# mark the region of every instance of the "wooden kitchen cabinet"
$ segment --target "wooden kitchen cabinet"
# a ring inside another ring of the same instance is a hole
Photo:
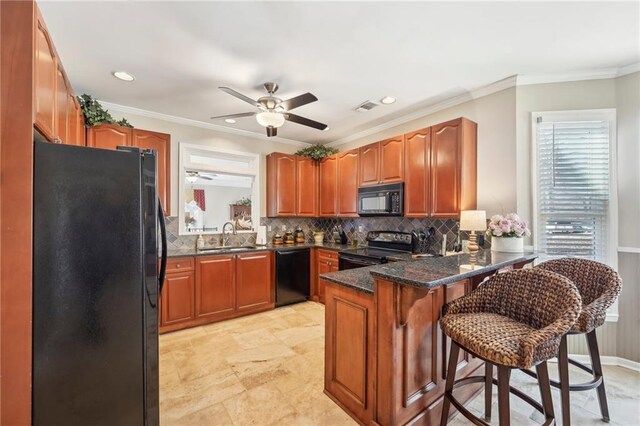
[[[476,210],[477,198],[477,146],[476,142],[477,134],[477,124],[465,118],[461,118],[432,126],[431,135],[431,216],[438,218],[458,218],[461,210]]]
[[[114,150],[119,146],[130,146],[132,130],[131,128],[107,124],[90,127],[87,131],[87,146],[97,148]]]
[[[131,146],[147,149],[152,149],[156,150],[157,156],[157,192],[161,202],[164,212],[166,216],[170,215],[170,135],[161,133],[133,128],[131,134]]]
[[[424,217],[430,214],[431,197],[430,196],[430,163],[431,141],[431,128],[429,127],[405,135],[404,149],[405,153],[404,212],[406,217]]]
[[[315,275],[313,278],[314,288],[312,292],[312,299],[325,304],[325,281],[319,278],[320,275],[325,273],[336,272],[339,270],[339,263],[338,254],[336,251],[321,249],[317,249],[316,254]]]
[[[159,302],[160,308],[160,332],[176,330],[187,327],[195,319],[195,278],[193,258],[176,258],[167,260],[167,272]]]
[[[58,70],[57,60],[55,50],[51,38],[38,8],[37,11],[35,33],[35,52],[34,75],[35,126],[48,140],[53,141],[56,135],[56,117],[55,113],[56,105],[56,85]]]
[[[64,73],[60,65],[58,65],[56,76],[56,125],[54,134],[55,134],[54,140],[58,141],[58,143],[69,144],[69,93],[70,93]]]
[[[397,136],[383,141],[367,145],[359,148],[359,187],[402,182],[404,179],[404,140],[403,136]]]
[[[299,217],[318,217],[318,162],[312,158],[304,157],[296,157],[296,215]]]
[[[332,155],[321,160],[319,166],[319,216],[324,217],[329,217],[336,216],[338,212],[337,206],[338,190],[337,162],[338,163],[337,155]]]
[[[348,217],[358,217],[357,204],[358,174],[358,150],[354,149],[337,154],[337,191],[338,195],[337,216]]]
[[[195,319],[206,319],[207,322],[234,317],[235,307],[235,293],[234,264],[235,256],[231,255],[216,255],[218,256],[197,257],[195,261],[196,267],[195,308]]]
[[[267,216],[272,217],[318,217],[318,163],[311,158],[279,153],[272,153],[267,156]]]
[[[170,188],[171,164],[170,160],[171,144],[171,136],[168,134],[139,129],[107,124],[103,124],[96,126],[90,127],[87,131],[86,145],[90,147],[115,150],[119,146],[129,146],[147,149],[152,149],[156,150],[157,156],[157,179],[158,183],[157,190],[165,215],[170,215]]]
[[[274,307],[275,302],[274,287],[274,274],[272,265],[273,259],[271,252],[256,252],[237,255],[235,269],[237,300],[236,312],[241,313],[247,313],[260,311]]]

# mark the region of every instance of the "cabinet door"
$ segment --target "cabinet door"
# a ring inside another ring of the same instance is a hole
[[[431,179],[432,217],[458,217],[460,209],[459,205],[460,195],[460,150],[461,119],[439,124],[433,127],[432,136],[431,161]]]
[[[68,133],[68,139],[67,143],[73,145],[79,145],[79,135],[78,124],[79,126],[78,117],[78,106],[74,97],[70,91],[68,94],[67,107]]]
[[[272,252],[265,253],[250,253],[237,255],[236,260],[236,291],[237,309],[239,312],[264,310],[274,307],[274,286],[272,268]]]
[[[87,130],[85,125],[84,116],[81,108],[78,103],[77,110],[77,114],[76,118],[77,122],[77,145],[82,146],[86,146],[86,134]]]
[[[355,149],[338,154],[338,215],[350,217],[357,216],[357,199],[358,177],[358,150]]]
[[[161,296],[161,326],[167,326],[179,323],[191,321],[194,317],[194,271],[187,271],[185,272],[167,274]]]
[[[405,156],[405,175],[404,179],[405,185],[404,189],[405,213],[405,217],[426,217],[430,212],[430,196],[429,167],[431,138],[431,128],[427,128],[406,135],[404,144]]]
[[[359,186],[366,186],[375,185],[380,183],[380,143],[375,143],[359,148]]]
[[[69,99],[69,91],[64,73],[60,67],[58,67],[56,77],[56,122],[56,130],[54,132],[60,143],[67,144],[69,143],[69,107],[68,103]]]
[[[87,146],[98,148],[115,150],[119,146],[127,146],[131,145],[131,128],[112,125],[98,125],[88,129],[87,134]]]
[[[318,165],[316,161],[310,158],[302,157],[297,157],[297,191],[296,198],[297,206],[296,211],[298,217],[318,217]]]
[[[40,132],[51,141],[55,138],[55,123],[56,119],[55,115],[57,68],[57,64],[54,47],[43,20],[38,9],[35,33],[35,53],[34,76],[35,106],[35,125]]]
[[[271,153],[267,159],[267,202],[268,210],[267,215],[271,217],[286,216],[290,217],[296,215],[296,156],[278,153]]]
[[[195,303],[195,315],[197,319],[207,318],[212,321],[227,318],[233,316],[235,309],[235,301],[234,256],[212,256],[196,258],[196,280]]]
[[[325,250],[318,250],[317,255],[316,271],[317,275],[317,287],[318,298],[321,303],[325,303],[325,285],[324,281],[318,275],[326,273],[334,272],[338,270],[338,261],[336,256],[333,252]]]
[[[338,197],[337,178],[337,156],[334,155],[321,160],[319,167],[320,190],[319,199],[319,216],[337,216],[337,201]]]
[[[131,145],[136,147],[156,150],[157,154],[157,177],[158,185],[157,189],[166,217],[170,214],[170,134],[160,133],[137,129],[132,129]]]
[[[380,142],[380,182],[384,184],[402,182],[404,179],[405,173],[404,166],[404,139],[402,135]]]

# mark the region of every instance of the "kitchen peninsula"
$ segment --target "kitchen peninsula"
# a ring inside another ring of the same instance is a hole
[[[447,303],[470,292],[486,278],[504,270],[522,268],[538,256],[534,253],[498,253],[481,249],[474,268],[470,268],[470,256],[465,254],[393,263],[320,275],[326,290],[325,337],[325,393],[361,424],[397,425],[412,424],[439,424],[446,376],[446,364],[450,343],[438,327],[441,308]],[[458,363],[457,377],[483,373],[483,362],[462,351]],[[464,402],[481,390],[481,383],[461,388],[459,399]]]

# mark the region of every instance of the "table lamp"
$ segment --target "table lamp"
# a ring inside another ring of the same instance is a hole
[[[459,229],[462,231],[470,231],[468,250],[470,254],[470,261],[473,266],[476,262],[476,255],[479,248],[477,244],[477,238],[476,231],[485,231],[487,227],[486,220],[486,211],[482,210],[466,210],[461,212]]]

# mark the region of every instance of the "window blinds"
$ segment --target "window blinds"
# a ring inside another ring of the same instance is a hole
[[[607,262],[608,223],[610,184],[609,121],[570,121],[538,122],[537,127],[537,215],[538,249],[550,256],[577,256]]]

